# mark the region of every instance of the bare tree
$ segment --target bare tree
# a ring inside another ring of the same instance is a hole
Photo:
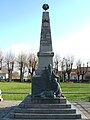
[[[71,73],[74,60],[74,56],[72,54],[71,56],[67,56],[66,61],[66,72],[68,76],[68,80],[70,80],[70,75]]]
[[[0,71],[2,68],[2,59],[3,61],[2,51],[0,51]]]
[[[29,75],[30,73],[32,77],[34,73],[36,68],[37,62],[37,56],[36,58],[35,54],[31,53],[28,55],[28,67]]]
[[[63,77],[64,81],[66,80],[66,72],[68,76],[68,80],[70,80],[70,75],[71,73],[74,60],[74,56],[72,55],[70,56],[65,57],[67,58],[64,57],[61,63],[63,63],[61,65]]]
[[[61,59],[59,55],[57,53],[54,58],[55,69],[58,71],[61,61]]]
[[[14,54],[10,51],[10,52],[6,54],[5,58],[6,64],[7,62],[8,72],[8,81],[9,83],[12,79],[12,73],[14,66],[14,58],[15,58]]]
[[[62,77],[64,83],[66,80],[66,61],[64,57],[61,62],[61,65]]]
[[[81,73],[81,66],[82,62],[79,58],[76,63],[77,67],[77,73],[78,81],[76,82],[79,82]]]
[[[19,53],[19,54],[16,59],[16,63],[17,62],[19,66],[18,65],[20,72],[20,78],[21,82],[24,82],[24,79],[25,67],[27,67],[27,54],[26,54],[23,52]]]
[[[88,72],[88,63],[87,61],[87,66],[86,68],[83,62],[83,66],[81,70],[82,80],[83,82],[85,74]]]
[[[88,61],[87,64],[86,68],[84,62],[82,65],[82,61],[80,59],[76,62],[77,68],[77,70],[78,82],[80,81],[80,74],[82,78],[82,82],[84,79],[85,74],[88,72]]]

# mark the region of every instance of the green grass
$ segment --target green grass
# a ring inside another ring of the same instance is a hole
[[[3,92],[9,92],[22,93],[20,92],[24,93],[28,93],[26,94],[3,94],[3,99],[6,100],[23,100],[28,94],[29,93],[31,92],[31,83],[27,83],[11,82],[0,82],[0,88],[2,91]],[[62,92],[80,92],[78,93],[86,92],[90,92],[90,83],[61,83],[60,85],[62,89]],[[90,96],[90,94],[64,94],[65,97],[70,101],[88,101],[88,100]]]
[[[1,89],[3,93],[8,92],[12,93],[10,92],[15,93],[28,93],[26,94],[3,94],[3,99],[6,100],[22,100],[26,97],[25,96],[29,95],[27,94],[31,92],[31,88],[30,90],[31,86],[31,84],[29,83],[23,83],[9,82],[0,82],[0,89]]]
[[[73,92],[76,93],[74,92],[79,93],[89,92],[90,93],[90,83],[61,83],[60,86],[61,84],[62,92]],[[70,101],[88,101],[90,97],[90,94],[65,94],[63,95]]]

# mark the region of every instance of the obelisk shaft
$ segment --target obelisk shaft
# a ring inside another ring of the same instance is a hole
[[[38,60],[39,60],[38,63],[38,67],[37,72],[38,70],[37,74],[41,74],[42,73],[42,69],[43,71],[45,68],[46,67],[50,64],[52,64],[53,67],[53,59],[54,53],[52,47],[52,41],[51,34],[50,23],[49,12],[43,12],[42,17],[42,22],[41,31],[40,42],[40,46],[38,54],[37,52]]]

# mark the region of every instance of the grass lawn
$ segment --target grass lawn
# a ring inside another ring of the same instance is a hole
[[[62,92],[67,92],[80,93],[89,93],[89,94],[64,94],[65,97],[66,95],[66,98],[70,101],[88,101],[90,97],[90,88],[90,83],[61,83],[60,85],[62,89]]]
[[[3,93],[8,92],[12,93],[10,92],[15,93],[26,93],[28,94],[3,94],[3,99],[6,100],[23,100],[25,97],[26,96],[29,94],[27,93],[31,93],[31,84],[30,83],[26,83],[12,82],[0,82],[0,89],[1,89]]]
[[[1,89],[3,93],[7,92],[20,93],[26,93],[28,94],[3,94],[3,99],[6,100],[22,100],[29,94],[27,93],[31,93],[31,83],[26,83],[10,82],[0,82],[0,89]],[[84,92],[88,92],[90,93],[90,83],[61,83],[60,85],[62,89],[62,92],[75,92],[73,93],[77,92],[81,93]],[[90,96],[90,94],[68,94],[64,94],[69,101],[88,101]]]

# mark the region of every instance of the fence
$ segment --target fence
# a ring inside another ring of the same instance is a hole
[[[61,94],[90,94],[90,92],[64,92]],[[30,94],[27,92],[2,92],[2,94]]]
[[[68,100],[73,101],[86,101],[90,102],[90,92],[64,92],[62,93]],[[19,96],[23,94],[27,95],[31,93],[25,92],[2,92],[2,97],[4,95],[8,95],[6,96],[10,95],[8,96],[13,95],[13,96],[16,95],[18,96],[19,94]]]

